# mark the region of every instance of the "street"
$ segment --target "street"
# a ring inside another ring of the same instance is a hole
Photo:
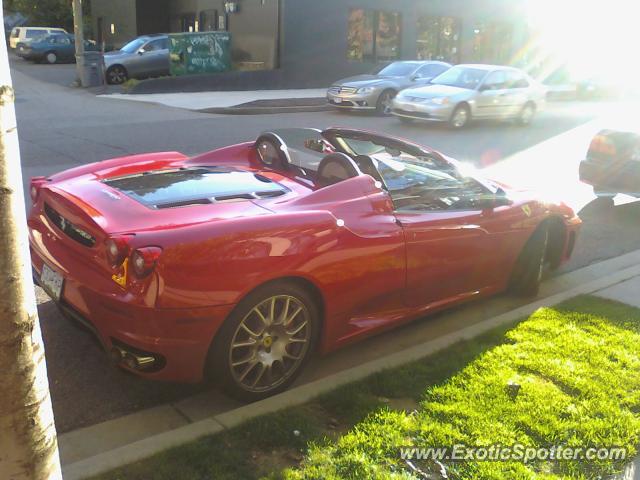
[[[526,128],[495,122],[472,124],[467,130],[453,131],[442,125],[404,124],[395,119],[333,111],[329,112],[242,116],[204,114],[150,104],[106,99],[68,86],[74,78],[74,65],[36,65],[13,58],[12,74],[17,97],[16,104],[25,185],[32,176],[51,174],[67,168],[113,157],[143,152],[176,150],[191,155],[235,143],[255,139],[260,132],[273,128],[346,126],[383,132],[434,147],[446,154],[515,181],[546,190],[566,200],[580,215],[584,223],[572,260],[560,272],[566,272],[637,249],[640,236],[640,204],[629,199],[616,200],[616,207],[594,197],[589,188],[577,180],[577,166],[586,151],[590,137],[603,117],[609,117],[617,106],[604,102],[553,102]],[[152,382],[135,377],[112,367],[92,336],[64,319],[40,291],[39,314],[46,346],[50,384],[58,431],[64,432],[146,408],[185,398],[207,389],[205,385],[182,385]],[[223,405],[233,405],[231,401],[220,394],[216,399]]]

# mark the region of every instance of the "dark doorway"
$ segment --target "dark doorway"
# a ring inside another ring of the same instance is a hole
[[[155,33],[164,33],[169,32],[169,0],[136,0],[137,16],[136,14],[137,24],[137,29],[138,35],[143,35]]]

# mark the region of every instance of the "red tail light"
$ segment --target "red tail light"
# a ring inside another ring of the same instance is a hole
[[[608,156],[616,156],[616,146],[606,135],[598,134],[593,139],[590,145],[589,150],[590,153],[595,153]]]
[[[48,183],[46,177],[40,176],[36,177],[33,177],[30,182],[30,194],[32,201],[32,203],[36,203],[38,198],[40,189],[44,183]]]
[[[130,262],[136,276],[139,278],[143,278],[152,273],[156,266],[158,258],[160,257],[162,250],[160,247],[146,247],[137,249],[132,253]]]
[[[130,252],[130,247],[129,245],[130,237],[128,236],[109,237],[105,242],[106,255],[109,262],[113,267],[117,267],[121,265],[128,256]]]

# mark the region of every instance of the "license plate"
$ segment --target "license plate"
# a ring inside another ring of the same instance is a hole
[[[335,97],[334,99],[334,103],[338,104],[342,103],[342,99],[338,97]]]
[[[50,295],[53,300],[60,301],[64,281],[63,277],[48,266],[44,263],[40,279],[40,283],[43,289]]]

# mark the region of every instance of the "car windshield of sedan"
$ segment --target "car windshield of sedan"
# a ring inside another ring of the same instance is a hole
[[[134,53],[139,50],[139,48],[143,46],[145,44],[145,40],[139,39],[135,39],[125,45],[121,48],[121,51],[127,53]]]
[[[473,90],[479,86],[487,74],[487,70],[465,67],[452,67],[431,81],[432,84],[449,86]]]
[[[385,67],[376,74],[380,76],[397,77],[402,77],[410,75],[417,67],[417,65],[413,63],[403,62],[395,62]]]

